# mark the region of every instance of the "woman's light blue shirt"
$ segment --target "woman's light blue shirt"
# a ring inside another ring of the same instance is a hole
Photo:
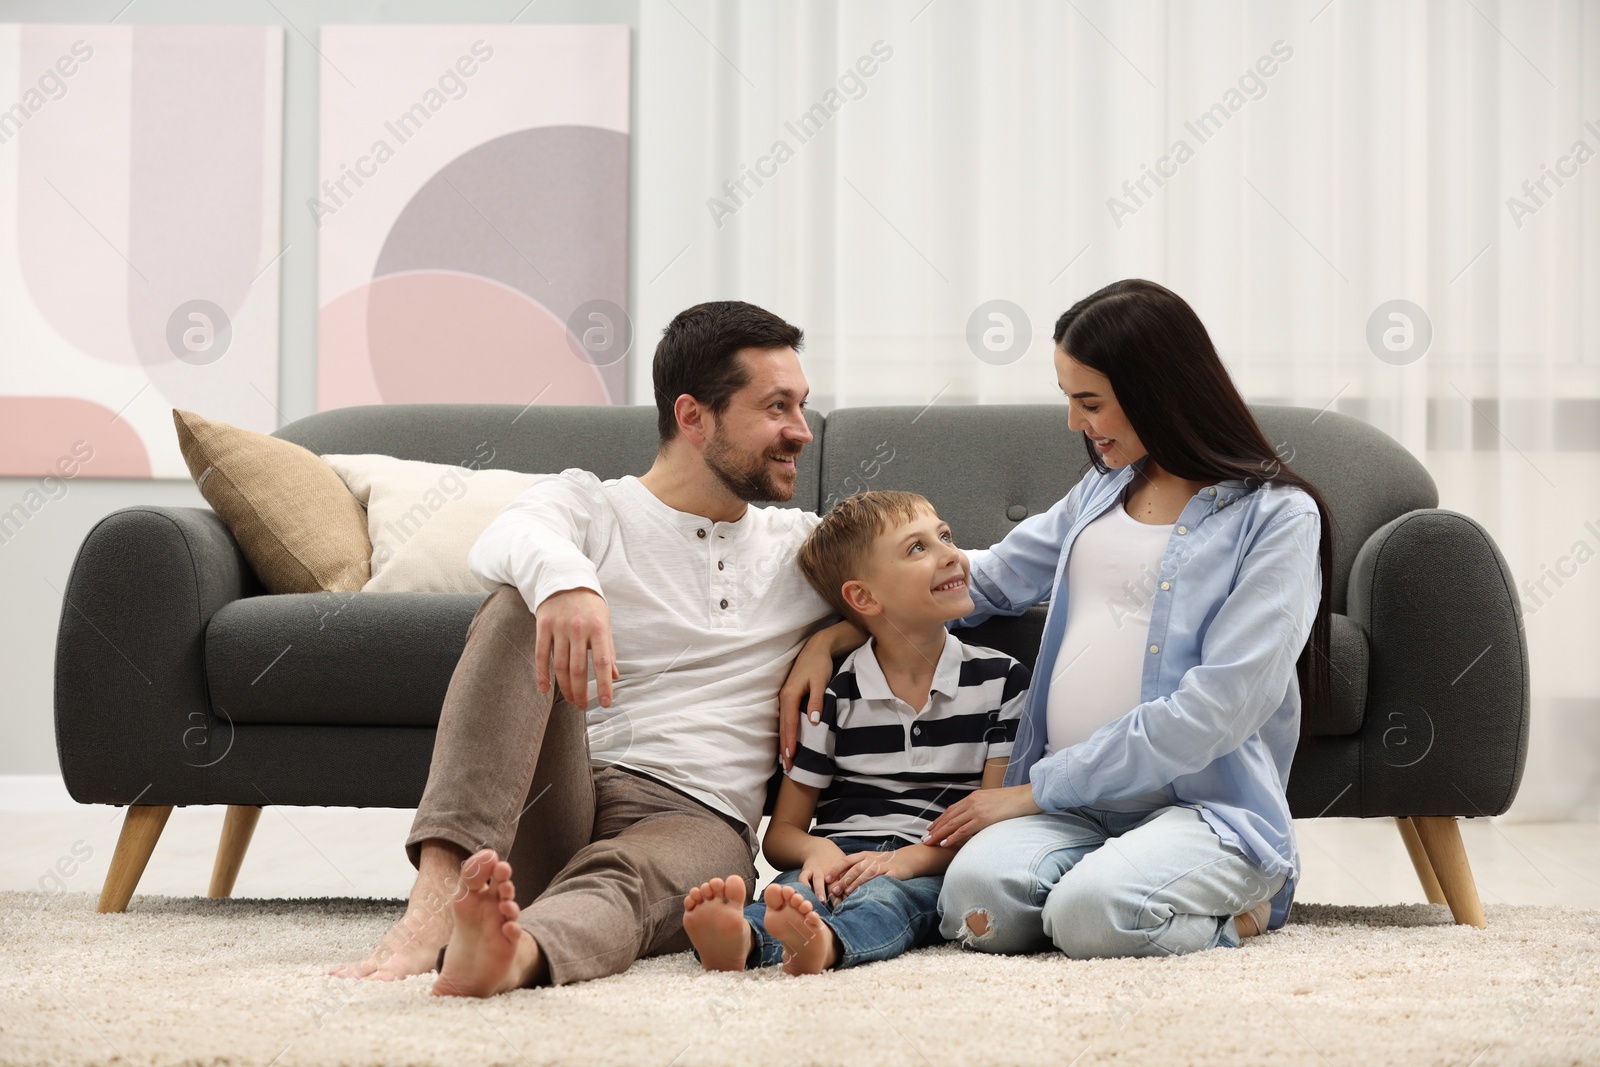
[[[1298,488],[1267,485],[1251,489],[1241,480],[1222,481],[1199,492],[1180,512],[1160,563],[1145,651],[1139,704],[1082,742],[1041,758],[1047,737],[1046,703],[1067,623],[1067,558],[1080,531],[1120,501],[1137,464],[1101,474],[1093,470],[1048,512],[1025,519],[994,548],[970,552],[975,611],[954,625],[973,625],[992,615],[1016,615],[1040,601],[1051,600],[1044,632],[1005,785],[1031,782],[1035,801],[1044,811],[1058,811],[1164,791],[1172,803],[1196,807],[1223,841],[1242,849],[1268,876],[1286,873],[1284,888],[1273,900],[1273,927],[1285,921],[1298,872],[1298,856],[1285,790],[1298,737],[1301,705],[1296,666],[1320,604],[1320,516],[1314,500]]]

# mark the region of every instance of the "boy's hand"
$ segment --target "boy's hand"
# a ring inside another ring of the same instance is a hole
[[[825,838],[818,838],[818,844],[811,849],[801,867],[800,876],[802,882],[810,887],[818,900],[828,900],[828,888],[827,881],[830,872],[838,868],[846,859],[845,855],[838,845]]]
[[[883,875],[903,880],[915,877],[919,872],[912,869],[902,848],[891,851],[863,851],[841,856],[841,861],[827,874],[829,901],[836,904],[855,889],[876,877]]]
[[[1030,783],[1005,788],[976,790],[949,807],[931,823],[923,842],[933,846],[959,847],[984,827],[1009,819],[1041,813],[1042,809],[1035,803]]]

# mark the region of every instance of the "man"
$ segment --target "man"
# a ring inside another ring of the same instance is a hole
[[[441,712],[429,779],[405,848],[419,873],[404,916],[364,961],[333,972],[350,977],[398,978],[440,967],[435,994],[486,996],[533,984],[561,984],[620,972],[641,956],[689,948],[681,923],[683,897],[712,874],[740,870],[753,882],[754,831],[774,764],[778,690],[799,647],[831,612],[795,565],[796,552],[818,517],[802,511],[748,504],[793,498],[799,453],[812,437],[804,418],[807,384],[797,356],[803,332],[752,304],[717,301],[683,311],[665,330],[653,363],[660,449],[647,474],[606,482],[575,468],[536,483],[499,514],[471,549],[468,565],[490,593],[475,616]]]

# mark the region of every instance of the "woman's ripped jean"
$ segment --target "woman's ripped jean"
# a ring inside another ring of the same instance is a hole
[[[1236,847],[1225,844],[1195,808],[1174,806],[1143,812],[1118,812],[1089,808],[1010,819],[985,828],[962,848],[948,869],[940,897],[941,934],[970,948],[999,953],[1027,953],[1055,948],[1074,958],[1178,955],[1222,945],[1236,947],[1240,941],[1232,917],[1274,897],[1286,880],[1283,873],[1268,877]]]

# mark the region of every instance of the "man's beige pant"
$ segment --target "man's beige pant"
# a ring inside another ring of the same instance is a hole
[[[650,778],[614,767],[591,768],[583,713],[555,692],[540,694],[535,683],[535,619],[516,587],[502,584],[483,601],[469,628],[465,649],[453,675],[441,713],[427,785],[405,847],[415,867],[423,840],[443,839],[470,853],[489,846],[511,863],[521,924],[535,939],[549,965],[551,982],[561,984],[619,973],[641,956],[689,949],[681,921],[683,897],[707,878],[740,874],[752,888],[756,877],[742,823]]]

